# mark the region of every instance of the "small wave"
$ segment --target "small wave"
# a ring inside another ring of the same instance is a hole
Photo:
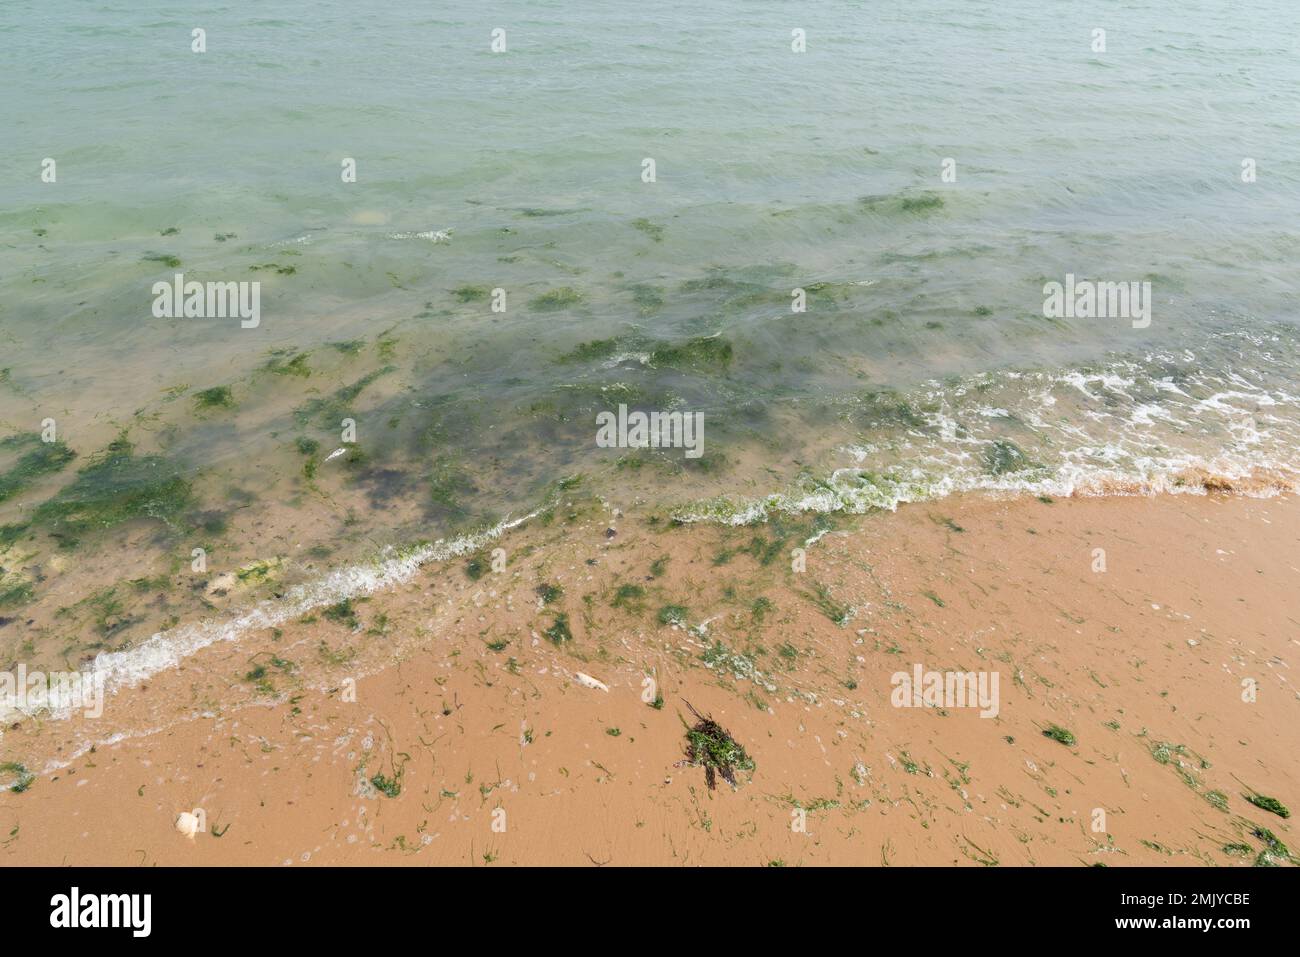
[[[811,488],[796,488],[757,499],[740,500],[721,498],[684,506],[672,512],[673,520],[684,523],[712,523],[739,526],[763,523],[775,514],[830,513],[863,514],[874,511],[896,511],[900,505],[938,500],[960,493],[981,493],[993,496],[1047,496],[1056,497],[1153,496],[1161,494],[1199,494],[1223,492],[1263,498],[1294,491],[1300,483],[1300,470],[1250,467],[1243,469],[1209,463],[1190,463],[1177,469],[1141,474],[1063,467],[1047,478],[952,474],[932,479],[883,477],[857,468],[835,470],[830,479]]]
[[[140,683],[160,672],[178,666],[183,659],[213,644],[236,640],[247,632],[273,628],[327,605],[381,591],[406,582],[426,563],[449,560],[478,550],[539,514],[533,511],[517,519],[506,520],[482,532],[414,547],[399,555],[368,564],[337,569],[312,582],[296,586],[281,599],[264,602],[230,620],[216,621],[207,620],[162,631],[127,650],[99,653],[88,672],[89,679],[101,683],[106,694]],[[7,721],[28,713],[45,713],[54,718],[64,718],[80,706],[79,701],[68,702],[58,696],[43,695],[32,705],[18,700],[13,693],[0,696],[0,721]]]
[[[449,228],[445,230],[434,230],[415,232],[401,232],[388,234],[387,238],[395,240],[425,240],[436,244],[441,243],[450,243],[453,229]]]

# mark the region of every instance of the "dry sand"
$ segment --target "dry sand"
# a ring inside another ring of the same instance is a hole
[[[843,521],[807,547],[804,571],[791,552],[818,534],[808,520],[747,528],[675,527],[579,498],[500,541],[510,564],[471,579],[464,560],[423,568],[412,582],[343,609],[206,648],[175,669],[109,698],[103,717],[18,722],[4,731],[0,757],[40,771],[25,793],[0,793],[0,861],[5,864],[502,865],[506,864],[1253,865],[1267,845],[1258,828],[1295,847],[1290,822],[1246,802],[1252,790],[1300,806],[1300,696],[1289,664],[1300,649],[1300,510],[1293,497],[1211,495],[1000,502],[966,497]],[[999,715],[985,718],[972,708],[894,708],[891,674],[923,668],[999,674]],[[755,761],[754,771],[710,792],[702,768],[683,765],[688,704],[722,723]],[[175,829],[178,813],[199,809],[202,830],[190,838]],[[558,645],[545,635],[563,612],[573,638]],[[685,625],[661,624],[660,610],[684,605]],[[1052,724],[1073,733],[1073,745],[1043,735]],[[563,589],[548,605],[536,591],[544,583]],[[579,671],[609,688],[584,686]]]

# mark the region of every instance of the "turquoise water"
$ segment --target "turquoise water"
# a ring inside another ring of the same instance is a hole
[[[1297,229],[1300,7],[1292,3],[987,3],[663,3],[401,4],[349,2],[183,5],[9,1],[1,8],[0,191],[0,466],[12,476],[47,418],[76,459],[36,475],[0,501],[0,599],[10,645],[75,632],[74,650],[114,649],[189,614],[181,604],[135,615],[121,595],[56,620],[55,614],[135,578],[179,573],[199,544],[224,568],[285,555],[303,581],[386,545],[463,534],[527,512],[574,475],[614,503],[667,503],[682,517],[753,518],[773,508],[871,508],[972,488],[1049,493],[1197,488],[1195,476],[1291,476],[1298,461]],[[594,415],[617,407],[704,412],[705,455],[597,448]],[[262,322],[153,318],[151,285],[180,271],[190,280],[261,281]],[[1143,329],[1124,319],[1045,319],[1042,287],[1067,276],[1152,283],[1153,321]],[[190,52],[192,28],[207,30],[207,53]],[[793,28],[807,31],[807,53],[791,52]],[[793,289],[807,290],[807,312],[790,311]],[[57,182],[40,181],[44,158],[57,161]],[[489,49],[495,27],[506,29],[507,52]],[[1107,30],[1106,52],[1091,50],[1093,28]],[[356,159],[357,182],[341,180],[344,159]],[[492,289],[506,290],[506,311],[492,312]],[[641,181],[644,158],[656,160],[656,182]],[[1257,182],[1241,181],[1245,158],[1257,163]],[[343,419],[356,421],[356,443],[343,442]],[[956,160],[956,182],[940,178],[945,158]]]

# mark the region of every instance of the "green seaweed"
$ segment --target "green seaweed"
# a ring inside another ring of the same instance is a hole
[[[670,604],[661,608],[658,614],[658,619],[661,624],[666,625],[685,625],[689,612],[685,606],[674,604]]]
[[[646,592],[644,587],[634,584],[623,584],[617,588],[611,603],[613,607],[629,609],[634,609],[640,607],[641,601],[645,596]]]
[[[562,586],[544,583],[536,587],[536,593],[539,597],[544,605],[548,605],[560,599],[564,594]]]
[[[533,298],[529,303],[530,308],[536,311],[547,312],[564,310],[580,304],[583,300],[583,296],[579,291],[569,287],[559,287]]]
[[[94,528],[108,528],[136,518],[152,518],[175,527],[193,503],[192,487],[177,471],[173,464],[158,456],[136,456],[130,441],[119,437],[81,469],[73,481],[36,509],[33,515],[33,524],[77,534]]]
[[[1029,461],[1022,450],[1014,442],[999,439],[984,448],[982,453],[986,469],[990,474],[1001,475],[1029,467]]]
[[[1269,829],[1260,825],[1254,825],[1251,830],[1251,835],[1264,843],[1264,848],[1257,857],[1255,862],[1255,866],[1277,866],[1277,860],[1287,861],[1292,859],[1288,847]]]
[[[1211,805],[1217,809],[1226,811],[1228,807],[1228,797],[1220,791],[1212,790],[1204,793],[1204,797]]]
[[[462,517],[468,514],[467,510],[459,501],[459,495],[472,494],[478,490],[471,475],[453,463],[445,460],[435,464],[430,476],[430,498],[434,507],[452,517]]]
[[[380,793],[390,798],[396,798],[401,792],[401,782],[402,774],[399,770],[391,778],[379,772],[370,778],[370,782]]]
[[[34,436],[29,436],[30,441],[37,443],[36,447],[23,454],[10,469],[0,475],[0,502],[4,501],[28,486],[40,477],[61,471],[77,455],[61,441],[47,443]]]
[[[938,194],[931,191],[910,195],[874,195],[861,197],[858,202],[863,209],[875,212],[930,213],[942,208],[945,200]]]
[[[620,343],[617,338],[604,339],[582,342],[561,357],[558,361],[566,363],[596,361],[610,357],[618,350]]]
[[[710,717],[703,716],[687,701],[687,706],[697,720],[694,726],[687,726],[686,762],[693,767],[704,766],[706,783],[710,791],[716,790],[716,780],[719,775],[734,788],[738,786],[735,772],[742,771],[752,774],[756,766],[754,761],[732,735]]]
[[[651,238],[654,242],[662,242],[665,227],[644,218],[639,218],[630,223],[634,228],[642,232]]]
[[[387,365],[363,376],[351,384],[341,388],[328,397],[312,399],[294,411],[295,419],[301,427],[312,421],[317,421],[323,427],[332,429],[337,428],[341,420],[351,412],[351,405],[359,395],[377,379],[394,371],[396,367]]]
[[[1042,732],[1043,736],[1048,737],[1067,746],[1074,746],[1076,743],[1075,735],[1066,728],[1054,724],[1050,724]]]
[[[30,772],[22,763],[9,761],[0,765],[0,773],[15,775],[15,780],[8,788],[13,793],[22,793],[29,789],[36,776]]]
[[[489,289],[485,287],[467,285],[456,288],[450,292],[460,303],[468,303],[487,299],[490,294]]]
[[[217,386],[198,392],[193,396],[198,409],[230,408],[234,403],[232,389],[228,386]]]
[[[1253,805],[1278,816],[1284,819],[1289,818],[1290,814],[1289,809],[1275,798],[1254,792],[1245,796],[1246,800]]]
[[[306,378],[310,376],[312,371],[306,364],[310,353],[300,352],[288,359],[284,358],[287,352],[274,354],[264,367],[266,371],[279,375],[288,375]]]
[[[345,599],[326,608],[322,613],[327,620],[344,625],[353,630],[359,627],[360,623],[351,599]]]
[[[653,365],[688,369],[725,370],[731,363],[733,356],[733,348],[730,341],[717,335],[693,337],[683,343],[660,345],[651,352],[650,360]]]
[[[633,300],[642,313],[651,313],[664,306],[665,300],[661,290],[654,286],[647,284],[637,284],[631,288]]]
[[[570,629],[568,616],[564,613],[559,613],[551,626],[544,631],[545,636],[555,644],[561,644],[572,641],[573,636]]]
[[[921,195],[904,197],[900,203],[900,208],[905,212],[929,212],[943,207],[944,201],[939,195],[932,193],[926,193]]]
[[[34,596],[34,590],[31,582],[11,575],[12,576],[0,576],[0,608],[20,606],[31,601]]]

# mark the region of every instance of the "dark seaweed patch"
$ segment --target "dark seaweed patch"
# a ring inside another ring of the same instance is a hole
[[[695,725],[687,729],[686,762],[693,767],[704,766],[706,783],[710,790],[716,789],[716,780],[719,775],[733,787],[737,787],[736,771],[751,773],[755,770],[755,763],[742,746],[720,725],[709,717],[703,716],[687,701],[687,706],[697,720]]]
[[[559,287],[533,298],[529,303],[531,310],[547,312],[564,310],[580,304],[583,300],[583,296],[579,291],[569,287]]]
[[[230,408],[234,403],[232,389],[228,386],[219,386],[200,391],[193,396],[198,409]]]
[[[23,454],[11,468],[0,475],[0,502],[5,501],[40,477],[60,471],[75,457],[75,453],[61,441],[46,443],[35,436],[23,436],[22,438],[35,443],[35,447]]]
[[[1029,461],[1024,452],[1013,442],[999,439],[984,448],[982,453],[985,465],[987,471],[994,475],[1000,475],[1010,472],[1022,470],[1030,466]]]
[[[733,355],[733,348],[731,342],[717,335],[696,337],[679,344],[666,344],[655,348],[651,354],[651,361],[653,365],[679,368],[713,370],[724,370],[730,365]]]
[[[76,478],[52,498],[38,507],[33,516],[33,523],[55,530],[64,530],[74,535],[95,528],[106,528],[137,518],[157,519],[170,526],[176,525],[193,503],[192,487],[178,472],[174,464],[158,456],[136,456],[130,442],[120,437],[77,473]]]

